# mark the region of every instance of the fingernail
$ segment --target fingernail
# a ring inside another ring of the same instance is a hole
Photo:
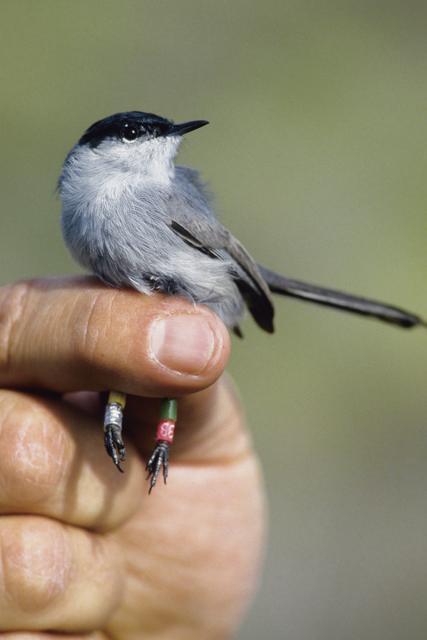
[[[151,328],[151,349],[153,357],[167,368],[182,373],[197,375],[202,373],[209,363],[213,355],[216,343],[216,336],[207,319],[201,316],[183,315],[177,315],[156,319]]]

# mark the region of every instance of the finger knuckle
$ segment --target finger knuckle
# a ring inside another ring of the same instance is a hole
[[[4,498],[8,502],[12,501],[16,508],[21,509],[29,504],[33,506],[48,499],[56,489],[64,472],[66,454],[65,437],[57,422],[42,400],[3,390],[0,394],[0,450],[2,454],[2,463],[0,467],[0,484]]]
[[[24,612],[40,611],[53,605],[66,591],[71,578],[72,566],[72,552],[65,532],[59,523],[40,519],[19,522],[15,520],[7,525],[3,525],[0,531],[0,548],[2,572],[2,581],[4,586],[6,598],[13,604],[15,608]]]

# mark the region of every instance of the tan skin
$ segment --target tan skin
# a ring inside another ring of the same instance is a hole
[[[89,278],[33,281],[0,288],[0,639],[65,638],[63,637],[124,640],[202,640],[233,638],[256,583],[264,525],[264,503],[259,471],[238,399],[224,371],[230,348],[228,332],[211,311],[176,298],[146,297],[130,291],[114,291]],[[153,442],[160,396],[179,397],[179,420],[167,488],[160,482],[148,498],[144,462]],[[102,401],[97,392],[112,388],[131,394],[126,412],[127,473],[120,476],[102,447]]]

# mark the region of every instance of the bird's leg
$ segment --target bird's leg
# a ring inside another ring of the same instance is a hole
[[[150,482],[150,494],[157,481],[159,475],[162,470],[164,482],[166,483],[168,474],[169,448],[173,441],[175,425],[177,418],[177,401],[173,399],[163,399],[161,403],[160,418],[157,429],[156,444],[153,452],[146,465]],[[122,437],[123,412],[126,404],[126,397],[124,393],[112,391],[109,395],[104,418],[104,442],[107,452],[120,472],[124,472],[120,464],[125,460],[125,448]]]
[[[104,417],[104,444],[107,452],[120,472],[123,472],[121,464],[125,459],[126,452],[122,437],[122,431],[123,413],[126,402],[126,395],[120,392],[110,391]]]
[[[150,480],[149,494],[151,492],[156,483],[162,469],[164,482],[166,484],[168,473],[169,448],[173,441],[175,426],[177,418],[177,401],[174,399],[162,399],[161,404],[160,417],[160,421],[157,428],[156,445],[152,454],[147,463],[146,468],[148,472],[147,478]]]

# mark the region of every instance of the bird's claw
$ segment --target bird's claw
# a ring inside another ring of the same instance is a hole
[[[166,485],[168,473],[169,453],[169,444],[164,441],[158,441],[156,446],[146,465],[146,469],[148,472],[147,477],[150,481],[149,493],[150,494],[156,483],[161,470],[162,470],[164,482]]]
[[[112,459],[118,470],[123,473],[123,470],[120,464],[125,460],[126,452],[122,436],[122,432],[121,428],[114,424],[109,424],[104,427],[104,443],[107,453]]]

